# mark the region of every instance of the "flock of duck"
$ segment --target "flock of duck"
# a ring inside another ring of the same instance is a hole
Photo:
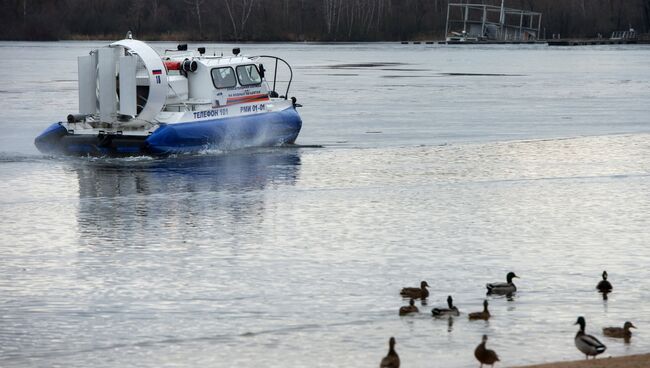
[[[574,339],[576,348],[585,355],[588,360],[590,356],[594,358],[606,350],[606,346],[595,337],[585,333],[586,320],[581,315],[574,324],[580,327]],[[399,308],[399,315],[404,316],[420,312],[415,303],[415,299],[426,300],[429,296],[428,285],[427,281],[422,281],[419,288],[415,287],[406,287],[401,289],[400,295],[405,298],[409,298],[409,305]],[[513,272],[509,272],[506,277],[506,282],[486,283],[487,295],[503,295],[510,296],[518,290],[513,282],[513,278],[520,278]],[[485,348],[489,336],[483,335],[481,343],[475,348],[474,355],[482,368],[484,364],[492,366],[500,360],[495,351]],[[637,328],[629,321],[622,327],[609,327],[603,328],[603,334],[608,337],[621,338],[628,342],[632,335],[630,328]],[[389,352],[381,361],[380,368],[400,368],[400,359],[395,349],[396,341],[393,336],[389,340]],[[431,312],[433,317],[455,317],[460,315],[459,309],[454,305],[452,296],[447,297],[447,308],[433,308]],[[607,294],[613,291],[613,286],[608,280],[607,272],[603,271],[601,280],[597,285],[596,289],[603,294],[603,299],[607,300]],[[491,317],[487,299],[483,303],[483,311],[468,314],[469,320],[487,320]]]

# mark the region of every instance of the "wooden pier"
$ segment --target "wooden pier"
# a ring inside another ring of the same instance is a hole
[[[636,39],[556,39],[552,40],[548,40],[547,42],[549,46],[577,46],[600,45],[613,45],[634,44],[643,43]]]
[[[457,45],[528,45],[543,44],[547,43],[544,41],[533,40],[531,41],[509,41],[487,40],[483,40],[479,41],[439,41],[438,44]]]
[[[650,44],[650,40],[629,39],[625,40],[597,39],[557,39],[553,40],[516,41],[499,41],[491,40],[469,41],[401,41],[402,45],[412,44],[416,45],[423,44],[430,45],[435,44],[446,45],[533,45],[546,44],[549,46],[578,46],[601,45],[620,45],[641,44],[646,45]]]
[[[430,45],[434,44],[438,44],[445,45],[443,44],[454,45],[519,45],[523,44],[524,45],[545,44],[548,42],[539,40],[529,41],[507,41],[485,40],[479,41],[401,41],[401,44],[415,44],[413,45],[423,44]]]

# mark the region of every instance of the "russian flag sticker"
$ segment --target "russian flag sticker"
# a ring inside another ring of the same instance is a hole
[[[159,69],[155,69],[157,70],[152,70],[152,74],[155,75],[161,75],[162,73],[163,72]]]

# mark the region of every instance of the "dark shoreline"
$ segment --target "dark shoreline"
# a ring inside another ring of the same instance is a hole
[[[650,45],[650,38],[643,38],[636,40],[615,40],[586,38],[554,39],[530,41],[474,41],[464,42],[454,41],[446,42],[443,38],[400,40],[365,40],[343,41],[305,40],[219,40],[197,39],[178,37],[151,37],[146,36],[137,39],[148,42],[167,42],[190,43],[197,44],[201,43],[220,44],[269,44],[286,43],[303,44],[326,45],[338,45],[368,43],[396,43],[406,45],[429,45],[438,44],[442,45],[446,44],[451,45],[541,45],[546,44],[550,46],[585,46],[608,45]],[[124,35],[101,35],[92,37],[88,36],[74,36],[66,38],[45,40],[23,39],[4,39],[0,40],[4,42],[67,42],[71,41],[90,42],[101,42],[99,41],[111,42],[124,38]]]

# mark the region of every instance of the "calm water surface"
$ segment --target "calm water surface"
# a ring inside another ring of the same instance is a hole
[[[296,77],[292,92],[304,105],[301,144],[321,144],[324,148],[277,148],[154,159],[47,158],[37,153],[31,141],[45,126],[76,110],[76,58],[102,43],[69,42],[61,43],[0,43],[2,60],[16,60],[0,80],[0,305],[0,367],[199,367],[293,367],[376,366],[386,352],[388,337],[395,336],[404,367],[474,367],[473,349],[487,333],[504,366],[582,357],[573,345],[576,316],[587,317],[587,330],[603,340],[612,356],[650,352],[650,104],[650,47],[594,47],[558,49],[543,47],[452,47],[382,44],[318,45],[243,45],[244,53],[277,54],[293,63]],[[511,269],[521,276],[515,298],[490,298],[493,320],[469,323],[466,313],[480,310],[486,282],[501,281]],[[430,301],[416,317],[398,318],[400,287],[417,285],[421,279],[432,285]],[[630,345],[601,336],[600,328],[630,320],[638,326]],[[430,309],[443,304],[450,293],[464,315],[451,321],[430,318]],[[605,302],[594,290],[603,269],[607,270],[616,290]],[[209,52],[227,52],[233,45],[208,45]],[[160,43],[159,50],[175,46]]]

